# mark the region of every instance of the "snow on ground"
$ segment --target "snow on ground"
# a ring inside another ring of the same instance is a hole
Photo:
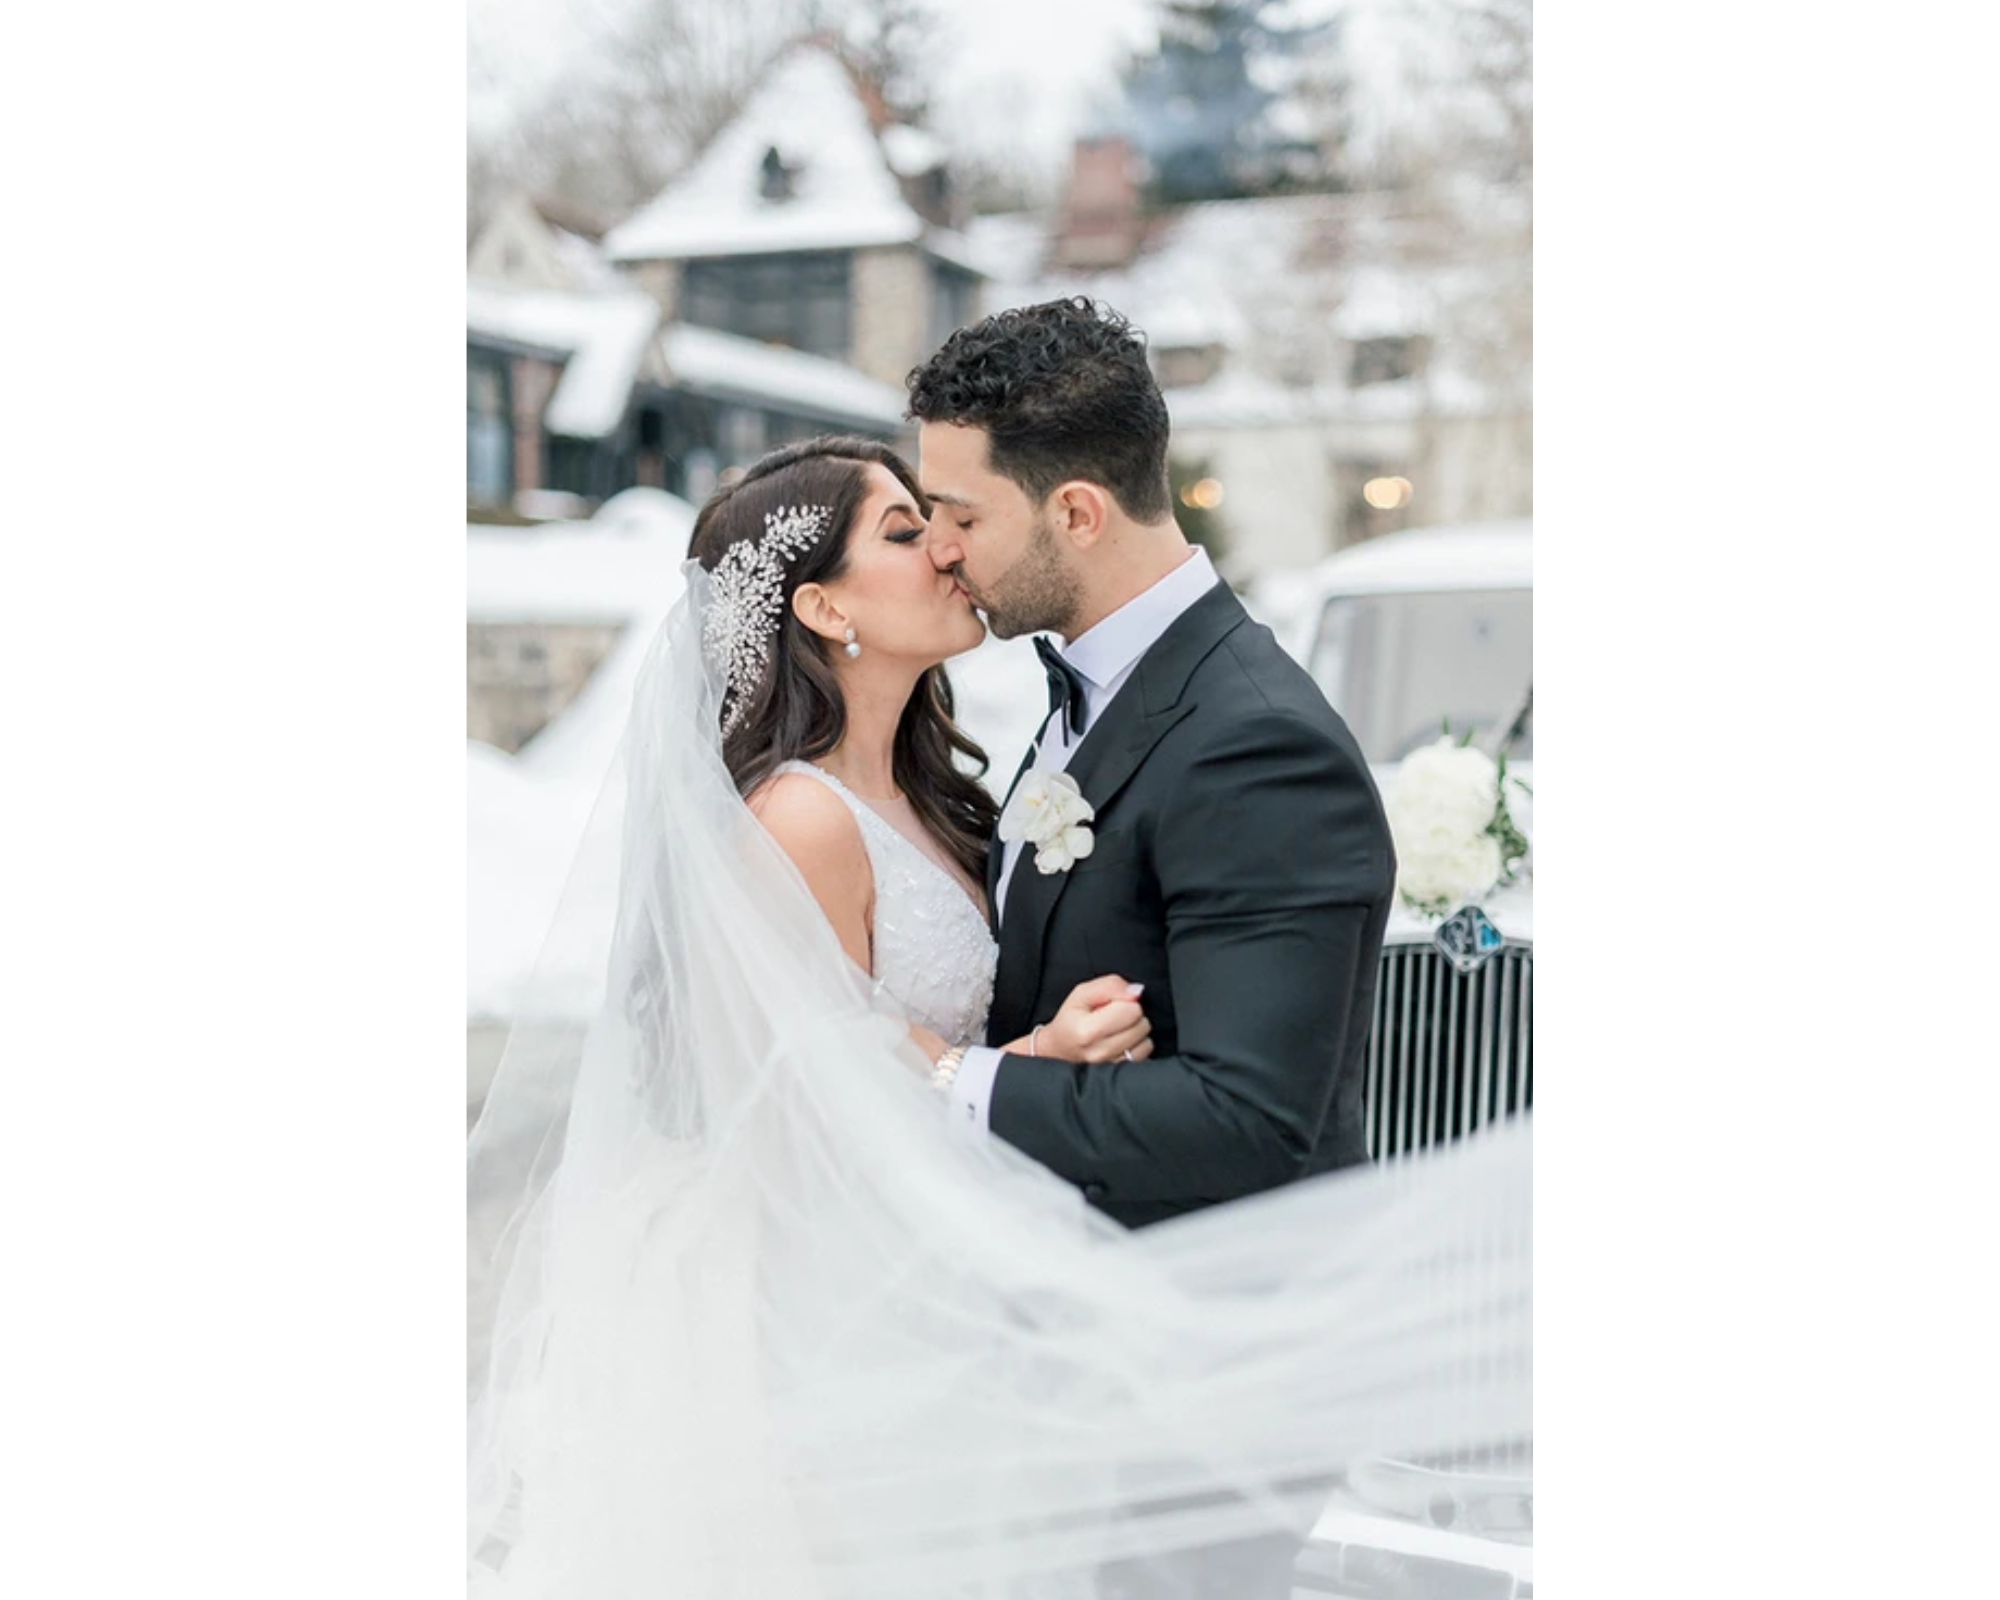
[[[696,512],[686,501],[658,490],[636,489],[613,497],[590,521],[551,523],[525,528],[472,525],[467,530],[467,619],[482,622],[558,622],[615,620],[644,615],[663,616],[680,592],[680,572]]]
[[[604,948],[590,939],[568,949],[544,951],[544,940],[574,869],[576,852],[622,738],[638,673],[659,626],[685,587],[681,570],[694,514],[687,502],[655,490],[631,490],[608,501],[591,521],[526,529],[468,528],[467,609],[469,621],[621,620],[623,631],[578,698],[516,756],[468,740],[466,793],[468,858],[467,1007],[469,1019],[514,1017],[528,1003],[565,1014],[588,1011],[601,975]],[[616,897],[615,862],[599,861],[569,889],[589,927],[608,934]]]
[[[467,1018],[509,1017],[518,1014],[596,797],[591,785],[564,779],[551,780],[523,770],[513,756],[468,740],[466,783],[467,825]]]

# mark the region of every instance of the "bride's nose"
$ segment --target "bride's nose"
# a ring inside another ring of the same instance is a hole
[[[949,538],[942,519],[943,515],[941,507],[925,523],[923,546],[934,567],[941,572],[948,572],[959,563],[962,554],[955,541]]]

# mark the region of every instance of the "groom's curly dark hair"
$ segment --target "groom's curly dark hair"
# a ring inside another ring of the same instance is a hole
[[[978,426],[988,432],[991,469],[1019,484],[1037,505],[1062,482],[1082,478],[1109,490],[1132,519],[1156,523],[1170,514],[1167,462],[1169,427],[1168,411],[1147,362],[1144,336],[1117,312],[1080,296],[997,313],[954,333],[932,357],[907,376],[911,420]]]

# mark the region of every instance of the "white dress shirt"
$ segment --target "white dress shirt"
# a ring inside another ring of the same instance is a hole
[[[1053,712],[1042,726],[1032,767],[1047,771],[1065,771],[1075,748],[1095,730],[1112,700],[1129,680],[1141,659],[1175,621],[1220,581],[1205,550],[1197,545],[1169,575],[1106,617],[1061,651],[1085,683],[1086,729],[1073,742],[1066,719]],[[954,1125],[987,1130],[992,1088],[1004,1052],[980,1045],[967,1050],[949,1094]],[[1024,840],[1006,845],[996,897],[996,917],[1004,922],[1006,897]]]

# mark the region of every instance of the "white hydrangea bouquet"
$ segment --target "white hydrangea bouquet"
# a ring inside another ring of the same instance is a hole
[[[1412,753],[1397,767],[1384,802],[1398,857],[1398,893],[1406,905],[1421,914],[1436,917],[1518,880],[1530,846],[1510,814],[1507,799],[1509,784],[1531,793],[1518,777],[1509,777],[1504,756],[1497,760],[1471,745],[1469,734],[1455,742],[1447,730],[1437,741]]]

